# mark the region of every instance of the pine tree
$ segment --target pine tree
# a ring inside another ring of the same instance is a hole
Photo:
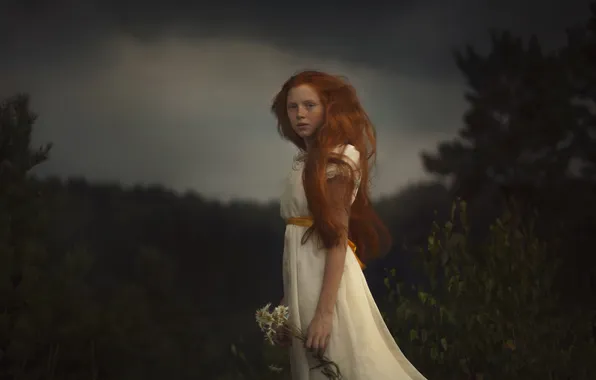
[[[564,60],[567,76],[574,93],[574,102],[578,111],[578,119],[577,128],[575,132],[578,149],[578,155],[583,161],[582,173],[586,179],[596,182],[596,1],[591,6],[591,16],[587,23],[578,27],[568,28],[567,33],[567,45],[561,49],[560,54]]]
[[[29,171],[47,159],[51,146],[47,145],[35,151],[30,148],[32,128],[36,118],[29,108],[29,98],[25,95],[16,95],[0,104],[0,360],[0,374],[15,376],[30,362],[35,360],[39,352],[37,331],[34,327],[39,316],[32,313],[32,307],[39,295],[38,291],[44,280],[43,264],[47,253],[39,239],[43,226],[39,196],[36,188],[28,178]]]
[[[469,89],[466,98],[470,106],[464,117],[464,126],[459,132],[459,138],[453,141],[440,143],[436,154],[422,153],[422,160],[427,171],[442,176],[452,176],[454,180],[453,191],[468,199],[493,186],[536,187],[556,180],[564,174],[569,164],[569,147],[560,145],[567,136],[569,128],[575,122],[573,110],[568,106],[570,94],[558,57],[554,54],[544,52],[535,36],[527,43],[507,32],[492,32],[491,37],[491,51],[483,56],[470,46],[464,51],[454,52],[457,65],[466,78]]]

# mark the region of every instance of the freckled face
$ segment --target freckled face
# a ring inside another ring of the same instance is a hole
[[[293,88],[288,92],[287,105],[287,113],[293,129],[301,138],[310,138],[315,132],[324,122],[324,110],[318,95],[314,89],[308,85],[304,84]]]

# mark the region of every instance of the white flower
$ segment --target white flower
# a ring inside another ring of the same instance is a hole
[[[272,345],[275,345],[275,341],[274,339],[276,335],[276,331],[272,328],[268,330],[267,330],[265,334],[265,337],[268,342]]]
[[[256,311],[256,319],[257,323],[262,331],[264,332],[270,329],[275,322],[273,316],[269,311],[271,304],[269,303],[262,308]]]
[[[284,328],[288,324],[289,312],[288,306],[280,305],[274,308],[272,312],[269,310],[272,304],[268,303],[267,305],[257,310],[255,315],[257,323],[261,331],[265,333],[265,338],[270,344],[275,345],[275,338],[279,331]]]
[[[289,323],[289,307],[282,305],[278,305],[270,312],[271,303],[269,303],[256,311],[255,317],[260,330],[265,333],[265,338],[271,345],[275,345],[275,339],[280,329],[285,329],[288,334],[305,342],[305,337],[301,330]],[[329,379],[342,379],[339,369],[334,362],[325,357],[316,357],[320,365],[314,368],[321,368],[322,374]],[[281,372],[280,368],[270,365],[269,369],[275,372]]]
[[[255,317],[258,325],[261,331],[265,333],[265,338],[270,344],[274,345],[274,338],[276,335],[277,322],[273,314],[269,311],[271,304],[269,303],[262,308],[257,310]]]
[[[288,322],[289,316],[289,309],[288,307],[283,305],[278,305],[274,310],[272,314],[274,319],[277,323],[286,324],[284,323]]]
[[[269,365],[269,370],[273,372],[279,373],[283,371],[283,369],[279,367],[273,365]]]

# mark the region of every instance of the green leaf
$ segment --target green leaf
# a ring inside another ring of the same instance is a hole
[[[418,339],[419,337],[417,330],[411,329],[410,332],[410,341],[412,342]]]
[[[437,346],[433,346],[430,351],[431,360],[436,361],[438,357],[438,351],[436,347]]]
[[[441,347],[442,345],[443,350],[447,351],[448,344],[447,343],[447,339],[444,337],[440,339]]]

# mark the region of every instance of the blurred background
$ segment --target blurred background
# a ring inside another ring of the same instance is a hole
[[[596,223],[596,6],[588,0],[460,1],[449,4],[436,0],[354,5],[337,1],[305,3],[219,1],[209,4],[184,1],[1,0],[0,7],[0,379],[254,379],[287,378],[287,353],[265,344],[253,318],[255,310],[268,302],[277,303],[282,296],[281,265],[284,227],[277,200],[297,150],[278,136],[269,104],[285,80],[300,69],[315,69],[346,76],[356,89],[377,130],[379,152],[372,185],[376,206],[396,241],[389,255],[370,264],[364,272],[374,295],[403,351],[430,379],[596,379],[595,348],[596,263],[593,239]]]

